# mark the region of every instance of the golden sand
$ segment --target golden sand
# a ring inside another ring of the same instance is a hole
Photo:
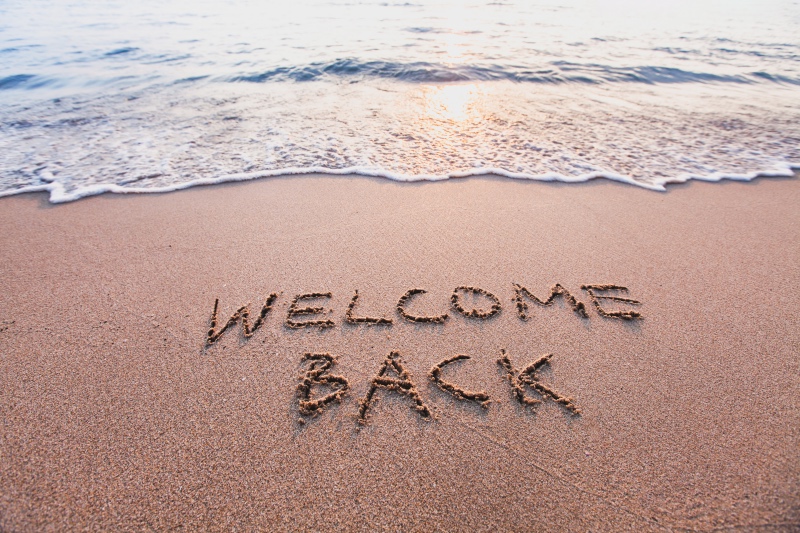
[[[800,179],[760,179],[750,183],[689,183],[660,194],[610,182],[564,185],[481,178],[415,185],[355,177],[298,176],[153,195],[96,197],[53,207],[38,194],[0,199],[2,257],[0,267],[0,531],[79,530],[271,530],[306,529],[652,531],[688,529],[790,531],[800,528],[800,278]]]

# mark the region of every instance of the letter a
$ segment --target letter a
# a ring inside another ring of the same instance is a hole
[[[367,419],[367,413],[374,399],[374,395],[378,388],[382,388],[408,396],[414,401],[414,409],[418,411],[423,418],[430,419],[432,416],[430,411],[421,398],[408,372],[402,365],[399,359],[399,353],[395,352],[391,352],[385,360],[376,376],[372,381],[369,389],[365,398],[360,401],[360,407],[358,417],[358,421],[361,426],[366,425]],[[391,369],[400,377],[396,378],[386,377],[386,372]]]

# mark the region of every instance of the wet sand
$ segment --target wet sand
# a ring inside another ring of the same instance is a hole
[[[0,199],[0,378],[0,529],[7,531],[73,530],[225,530],[304,529],[654,531],[677,529],[787,531],[800,529],[800,275],[800,179],[765,178],[749,183],[689,183],[660,194],[606,181],[569,185],[480,178],[410,185],[359,177],[301,176],[200,188],[165,195],[106,195],[52,207],[41,194]],[[217,336],[232,314],[249,302],[248,338],[239,321]],[[641,303],[592,298],[584,285],[623,285],[629,291],[594,289],[595,295],[630,298]],[[277,293],[260,324],[255,321],[271,293]],[[634,310],[642,317],[603,316]],[[410,321],[407,317],[439,317],[441,321]],[[373,325],[363,317],[392,321]],[[462,353],[470,358],[441,363]],[[544,302],[558,283],[552,304]]]

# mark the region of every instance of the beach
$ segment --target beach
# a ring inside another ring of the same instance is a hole
[[[800,181],[795,177],[671,185],[663,193],[605,180],[564,184],[481,177],[409,184],[356,176],[302,175],[201,187],[165,194],[107,194],[53,206],[42,193],[0,198],[0,377],[0,530],[294,530],[789,531],[800,529],[800,336],[798,277]],[[247,337],[240,318],[220,333],[229,318],[249,303]],[[326,404],[312,402],[338,391]]]

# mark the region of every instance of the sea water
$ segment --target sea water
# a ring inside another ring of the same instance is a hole
[[[758,175],[787,175],[800,165],[800,2],[796,0],[676,0],[657,2],[622,0],[543,0],[494,2],[341,0],[138,0],[0,0],[0,195],[47,189],[52,201],[66,201],[106,191],[137,192],[173,190],[199,184],[308,172],[355,173],[399,180],[435,180],[490,173],[515,178],[577,182],[602,176],[655,190],[689,179],[749,179]]]

